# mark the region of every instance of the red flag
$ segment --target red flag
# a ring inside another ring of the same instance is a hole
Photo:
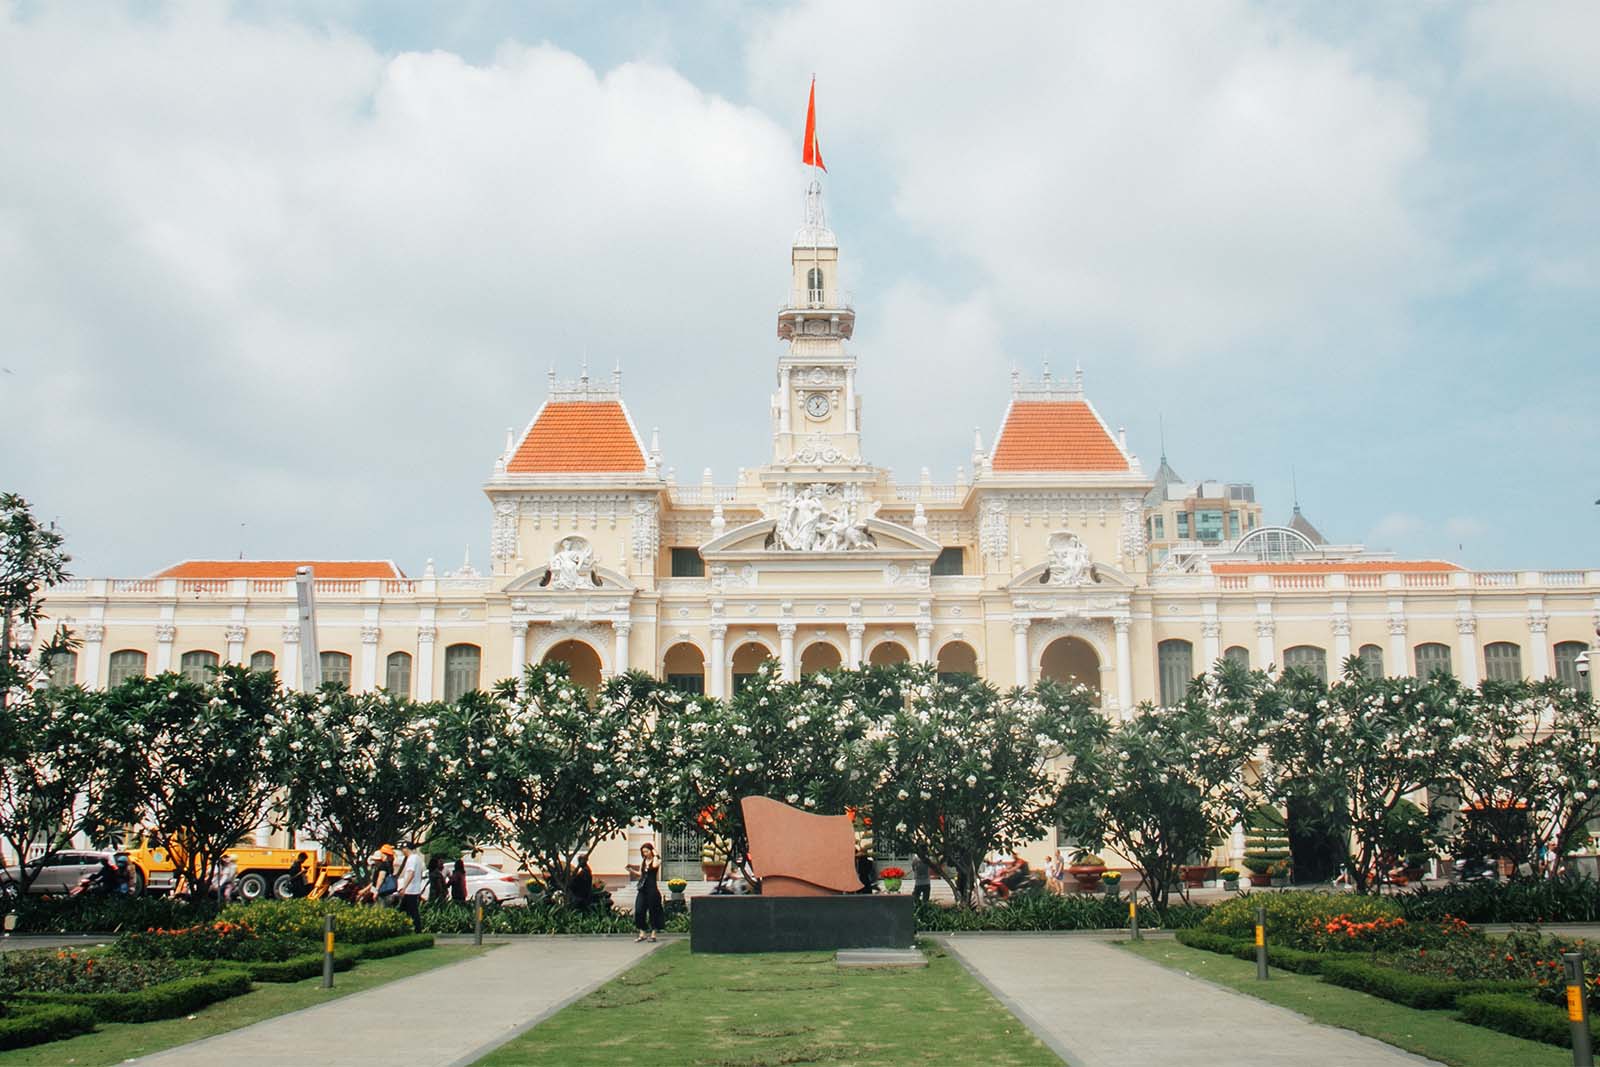
[[[816,166],[824,171],[827,169],[823,161],[816,135],[815,112],[815,79],[813,78],[809,96],[805,128],[802,160],[804,164]]]

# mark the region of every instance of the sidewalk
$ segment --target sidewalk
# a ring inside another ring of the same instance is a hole
[[[1186,1062],[1227,1062],[1242,1057],[1255,1067],[1418,1067],[1432,1062],[1352,1032],[1319,1025],[1287,1010],[1163,968],[1098,940],[1012,937],[992,938],[979,935],[937,939],[1049,1046],[1074,1067],[1119,1067],[1170,1062],[1178,1052]]]
[[[231,1067],[278,1067],[291,1061],[333,1067],[359,1067],[396,1060],[410,1067],[451,1067],[468,1064],[635,963],[654,948],[621,939],[548,937],[500,945],[482,956],[313,1007],[128,1062],[155,1067],[207,1067],[224,1062]]]

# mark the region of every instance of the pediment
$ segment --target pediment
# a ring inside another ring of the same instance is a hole
[[[774,547],[777,518],[765,518],[736,527],[700,546],[700,554],[709,561],[720,559],[814,560],[820,559],[841,560],[855,559],[868,560],[901,559],[932,561],[942,549],[940,544],[907,527],[874,517],[862,520],[858,527],[870,536],[871,543],[857,547],[834,550],[790,550]]]
[[[1081,591],[1086,593],[1111,589],[1135,588],[1136,582],[1119,568],[1106,563],[1091,563],[1084,581],[1068,583],[1054,581],[1050,562],[1046,561],[1026,569],[1014,577],[1004,588],[1009,591],[1022,593],[1063,592]]]
[[[579,594],[586,595],[597,593],[625,593],[630,594],[636,590],[636,586],[622,574],[604,566],[594,565],[575,588],[565,589],[554,587],[551,581],[551,569],[548,565],[535,568],[516,577],[504,587],[503,592],[525,595],[548,595],[555,596]]]

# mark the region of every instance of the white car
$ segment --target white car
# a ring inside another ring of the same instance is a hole
[[[498,867],[469,860],[464,862],[467,879],[467,897],[469,901],[480,901],[486,905],[525,905],[527,902],[525,880],[513,874],[508,874]],[[448,883],[452,873],[452,864],[447,864],[443,870]],[[424,900],[428,896],[425,889]]]

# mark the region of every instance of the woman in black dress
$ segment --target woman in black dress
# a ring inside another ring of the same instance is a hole
[[[635,925],[639,932],[635,941],[657,941],[657,932],[664,928],[664,906],[659,887],[660,861],[656,858],[653,844],[647,842],[641,845],[641,862],[637,865],[628,865],[639,875],[634,914]]]

